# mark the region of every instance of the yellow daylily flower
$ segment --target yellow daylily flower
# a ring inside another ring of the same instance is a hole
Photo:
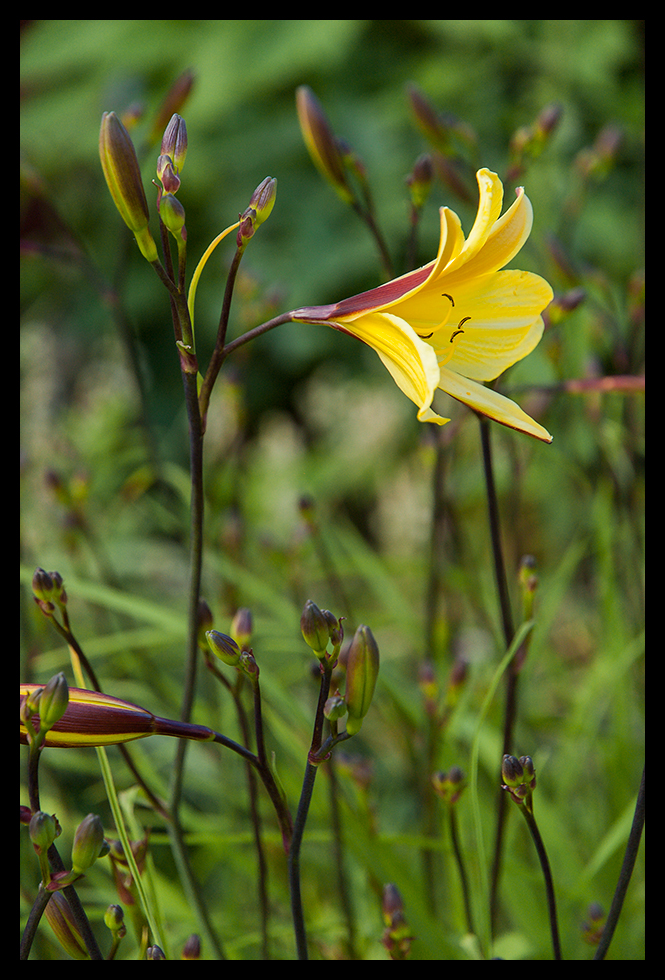
[[[375,350],[399,387],[418,407],[418,420],[444,424],[448,421],[430,408],[437,387],[486,417],[550,443],[553,437],[511,400],[484,385],[535,349],[543,333],[542,313],[554,295],[544,278],[529,272],[502,269],[519,251],[530,233],[533,217],[532,207],[522,188],[517,189],[517,199],[502,217],[503,186],[498,176],[485,168],[477,172],[480,195],[478,213],[468,238],[464,238],[459,217],[447,207],[440,208],[441,236],[436,260],[401,277],[333,305],[301,308],[291,314],[297,322],[326,323],[363,341]]]

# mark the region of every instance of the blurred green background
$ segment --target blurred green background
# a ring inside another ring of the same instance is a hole
[[[405,179],[427,145],[414,124],[405,88],[413,82],[436,109],[471,127],[477,144],[455,148],[468,172],[482,165],[506,175],[512,136],[555,102],[562,117],[541,155],[505,190],[506,204],[522,182],[535,208],[533,235],[513,264],[548,277],[558,298],[582,288],[585,301],[550,325],[539,348],[499,383],[554,434],[552,447],[493,427],[508,569],[529,551],[541,564],[540,615],[524,680],[517,749],[544,764],[542,818],[560,895],[564,956],[588,959],[578,928],[588,900],[609,906],[642,763],[643,406],[641,393],[572,394],[524,388],[572,379],[643,374],[643,24],[638,21],[349,21],[204,21],[57,20],[23,22],[21,38],[22,267],[22,544],[26,575],[36,565],[61,571],[75,603],[74,629],[113,693],[177,716],[187,585],[187,444],[182,392],[166,293],[131,241],[104,186],[97,146],[101,113],[140,104],[145,112],[131,135],[141,149],[167,90],[185,69],[196,79],[184,109],[190,143],[179,196],[187,211],[189,274],[211,240],[246,208],[253,190],[267,174],[278,178],[276,207],[245,253],[231,318],[230,338],[281,311],[340,299],[379,283],[382,273],[370,235],[321,178],[305,151],[295,111],[295,89],[306,83],[319,97],[337,134],[347,139],[365,163],[381,225],[398,274],[404,271],[410,204]],[[325,542],[350,602],[349,631],[365,621],[375,630],[383,657],[376,713],[358,739],[375,766],[374,804],[381,833],[420,834],[423,709],[416,668],[425,656],[435,661],[443,687],[454,654],[462,652],[472,665],[471,682],[437,764],[466,766],[474,719],[502,647],[491,570],[476,419],[442,395],[440,410],[454,419],[446,429],[443,558],[433,633],[423,635],[436,432],[416,422],[414,406],[397,390],[372,350],[327,328],[292,324],[266,334],[226,365],[219,379],[206,438],[207,517],[204,592],[222,631],[239,605],[252,607],[257,625],[254,649],[265,675],[270,727],[290,799],[296,799],[313,704],[297,621],[307,597],[342,614],[343,601],[323,569],[297,507],[301,494],[313,494]],[[212,900],[251,916],[252,848],[229,855],[229,837],[245,826],[242,772],[195,746],[188,790],[192,822],[202,834],[198,859]],[[542,886],[520,826],[510,843],[529,863],[527,882],[516,875],[503,925],[507,957],[548,958],[546,918],[531,907]],[[56,774],[43,791],[62,820],[104,808],[92,753],[47,757]],[[196,298],[197,347],[203,364],[212,349],[232,246],[224,243],[206,269]],[[67,666],[66,654],[26,602],[23,677],[41,681]],[[468,234],[477,206],[436,181],[422,216],[418,263],[434,258],[438,242],[438,208],[445,203],[459,213]],[[442,949],[417,881],[409,894],[415,958],[452,958],[459,946]],[[623,960],[643,957],[643,880],[638,873],[612,955]],[[381,955],[378,905],[364,887],[370,844],[354,856],[365,956]],[[322,933],[335,943],[335,900],[324,888],[327,856],[309,849],[306,858],[321,874],[307,885]],[[108,302],[113,283],[137,344],[146,413]],[[501,711],[490,717],[482,775],[489,841]],[[420,858],[406,838],[370,855],[386,874],[411,873]],[[203,678],[197,720],[234,735],[231,711]],[[140,744],[157,779],[167,780],[173,749],[164,738]],[[169,893],[175,943],[197,928],[184,904]],[[144,183],[153,215],[155,147],[141,152]],[[256,939],[225,919],[221,930],[241,935],[237,955],[250,956]],[[311,834],[327,834],[325,796],[312,813]],[[228,788],[222,838],[218,837],[219,780]],[[288,913],[282,909],[284,955],[289,956]],[[167,848],[162,848],[160,872],[169,877]],[[100,903],[111,901],[99,876]]]

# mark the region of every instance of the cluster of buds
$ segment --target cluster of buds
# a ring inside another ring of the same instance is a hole
[[[392,960],[403,960],[408,957],[413,939],[404,914],[404,905],[400,892],[394,884],[388,884],[384,886],[382,901],[382,912],[386,927],[381,942],[388,952]]]
[[[432,784],[435,791],[447,804],[452,805],[456,803],[466,786],[466,778],[464,773],[461,768],[457,766],[453,766],[448,773],[444,772],[437,772],[432,777]]]
[[[257,685],[259,674],[259,667],[251,649],[241,649],[233,638],[215,630],[208,630],[205,635],[212,653],[228,666],[234,667],[248,677],[253,686]]]
[[[55,611],[56,606],[62,610],[66,606],[67,596],[62,577],[58,571],[47,572],[41,568],[37,568],[33,576],[32,585],[34,599],[46,616],[51,616]]]
[[[360,625],[355,633],[346,655],[346,689],[343,699],[337,692],[327,699],[324,712],[330,721],[335,722],[348,712],[346,731],[348,735],[356,734],[360,729],[364,718],[370,708],[379,671],[379,649],[371,630],[365,625]],[[301,619],[301,634],[321,663],[322,670],[332,671],[338,660],[344,636],[343,617],[338,619],[330,610],[321,610],[313,601],[307,600]],[[327,649],[330,643],[333,650]]]
[[[187,133],[184,119],[176,113],[174,113],[164,133],[161,146],[161,152],[157,162],[157,176],[161,183],[157,198],[157,206],[162,222],[176,239],[186,240],[185,217],[185,209],[175,196],[180,186],[180,174],[184,165],[187,149]]]
[[[243,249],[259,227],[269,216],[273,209],[276,197],[276,190],[277,180],[267,176],[258,186],[251,196],[249,205],[243,214],[239,215],[239,226],[237,234],[237,245],[239,249]]]
[[[344,636],[344,631],[342,626],[343,618],[337,619],[333,613],[328,610],[321,610],[312,600],[307,600],[301,618],[300,624],[303,637],[320,661],[332,669],[337,662]],[[332,652],[328,651],[328,643],[332,644]]]
[[[582,937],[586,943],[596,947],[599,943],[606,924],[607,916],[602,906],[595,902],[590,904],[587,910],[587,921],[582,924]]]
[[[562,117],[563,109],[561,103],[551,103],[543,108],[532,125],[519,127],[512,136],[510,142],[511,162],[506,181],[517,181],[524,172],[529,162],[539,157],[548,144]]]
[[[503,780],[502,789],[508,791],[516,804],[523,805],[530,814],[533,810],[532,796],[536,785],[536,776],[533,761],[528,755],[518,758],[507,754],[503,756],[501,771]]]

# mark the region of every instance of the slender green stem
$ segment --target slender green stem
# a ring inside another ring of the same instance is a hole
[[[482,450],[494,568],[505,643],[509,647],[514,637],[514,627],[501,541],[499,509],[493,470],[489,419],[479,415]],[[497,799],[497,818],[490,890],[490,916],[493,926],[496,920],[507,805],[505,794],[500,790]],[[510,754],[517,709],[517,697],[518,673],[509,667],[506,677],[506,695],[503,737],[503,754]]]
[[[224,358],[234,351],[257,337],[282,324],[293,321],[293,316],[291,312],[281,314],[274,318],[248,331],[240,337],[228,343],[224,349]]]
[[[457,829],[457,823],[454,805],[449,805],[449,810],[450,830],[452,846],[459,872],[465,910],[467,929],[469,933],[474,933],[473,920],[470,899],[469,886],[463,856],[461,851]]]
[[[300,883],[300,851],[306,822],[318,767],[308,762],[305,771],[299,804],[294,825],[294,829],[288,863],[288,872],[291,904],[297,955],[298,960],[308,960],[307,942],[302,903]]]
[[[608,917],[598,946],[594,956],[594,960],[604,960],[612,939],[622,908],[626,893],[631,877],[638,851],[645,819],[645,769],[643,769],[641,781],[637,797],[635,812],[617,885]]]
[[[381,263],[386,281],[393,279],[393,268],[391,259],[384,239],[369,208],[364,207],[356,201],[351,205],[361,219],[366,223],[375,242],[379,253]]]
[[[288,871],[292,913],[298,960],[308,960],[306,932],[302,904],[300,881],[300,851],[318,767],[310,761],[321,748],[324,716],[323,709],[329,693],[332,670],[322,663],[321,684],[311,747],[305,771],[299,804],[294,824],[288,863]]]
[[[329,800],[333,840],[333,848],[337,879],[338,894],[343,916],[346,924],[347,936],[345,955],[349,960],[359,959],[356,949],[356,935],[355,918],[352,897],[344,860],[344,840],[343,835],[340,802],[340,790],[337,776],[335,758],[331,757],[328,767],[330,791]]]
[[[189,428],[191,497],[190,506],[190,554],[187,647],[184,674],[184,688],[180,717],[183,724],[190,721],[194,697],[198,658],[198,622],[203,543],[204,498],[203,491],[203,429],[199,407],[197,385],[197,370],[192,327],[184,289],[170,288],[176,342],[185,345],[187,352],[178,346]],[[174,856],[189,900],[196,909],[202,929],[217,958],[225,958],[221,945],[212,927],[211,921],[189,861],[179,814],[188,741],[179,738],[176,749],[170,789],[169,809],[171,820],[168,830]],[[181,282],[184,256],[179,253],[180,277]]]
[[[529,827],[539,858],[545,882],[552,943],[555,961],[562,959],[557,919],[556,905],[553,882],[550,866],[545,847],[533,814],[525,802],[520,806]]]

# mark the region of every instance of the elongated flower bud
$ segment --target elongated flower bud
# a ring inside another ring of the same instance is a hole
[[[81,874],[91,867],[100,855],[104,844],[103,826],[101,820],[97,814],[88,814],[79,825],[76,832],[72,848],[72,857],[73,873]]]
[[[175,112],[169,122],[165,130],[161,145],[161,154],[169,156],[173,163],[176,174],[180,174],[184,166],[187,149],[187,133],[184,119]]]
[[[146,259],[151,263],[156,262],[158,258],[156,246],[148,227],[149,213],[137,158],[132,141],[126,129],[114,112],[103,113],[99,142],[100,157],[103,171],[110,193],[121,216],[136,238],[139,248]]]
[[[211,630],[205,633],[209,646],[212,652],[227,665],[235,667],[239,665],[241,653],[240,649],[234,640],[230,637],[215,630]]]
[[[219,736],[211,729],[203,726],[159,717],[139,706],[102,693],[70,687],[67,709],[64,714],[43,737],[43,745],[51,747],[83,747],[116,744],[153,735],[159,735],[203,741],[213,741]],[[20,684],[20,742],[25,745],[37,734],[42,738],[40,712],[40,699],[45,689],[43,685]]]
[[[346,732],[352,735],[360,730],[362,722],[370,707],[379,670],[379,652],[377,644],[369,627],[362,625],[357,629],[348,654],[345,700],[348,708],[348,717],[346,725]]]
[[[257,187],[251,197],[249,207],[256,212],[255,221],[255,227],[257,227],[269,217],[275,205],[277,180],[267,176]]]
[[[69,698],[68,687],[65,675],[61,672],[50,679],[44,688],[39,703],[39,712],[42,730],[50,730],[60,720],[67,710]]]
[[[323,659],[330,637],[329,627],[326,617],[317,605],[311,600],[307,600],[301,618],[301,629],[303,637],[319,659]]]
[[[55,816],[42,811],[37,811],[31,816],[29,827],[29,835],[34,848],[37,854],[45,853],[54,841],[61,833],[60,825]]]
[[[58,747],[95,746],[118,743],[148,736],[155,733],[155,716],[140,707],[100,693],[70,687],[67,709],[45,736],[44,745]],[[39,685],[21,684],[20,688],[21,702],[44,688]],[[20,742],[27,744],[27,731],[23,722],[20,726]],[[40,726],[40,715],[32,714],[31,724],[37,731]]]
[[[55,890],[45,908],[45,916],[59,942],[63,948],[73,959],[86,960],[90,959],[84,940],[68,902],[61,892]]]
[[[297,112],[304,140],[313,162],[339,195],[345,203],[352,203],[355,197],[347,181],[344,164],[336,139],[320,103],[310,88],[306,86],[302,86],[297,89],[296,98]]]
[[[248,649],[251,640],[253,629],[253,623],[251,610],[247,608],[239,608],[236,613],[231,624],[231,632],[236,643],[243,649]]]

